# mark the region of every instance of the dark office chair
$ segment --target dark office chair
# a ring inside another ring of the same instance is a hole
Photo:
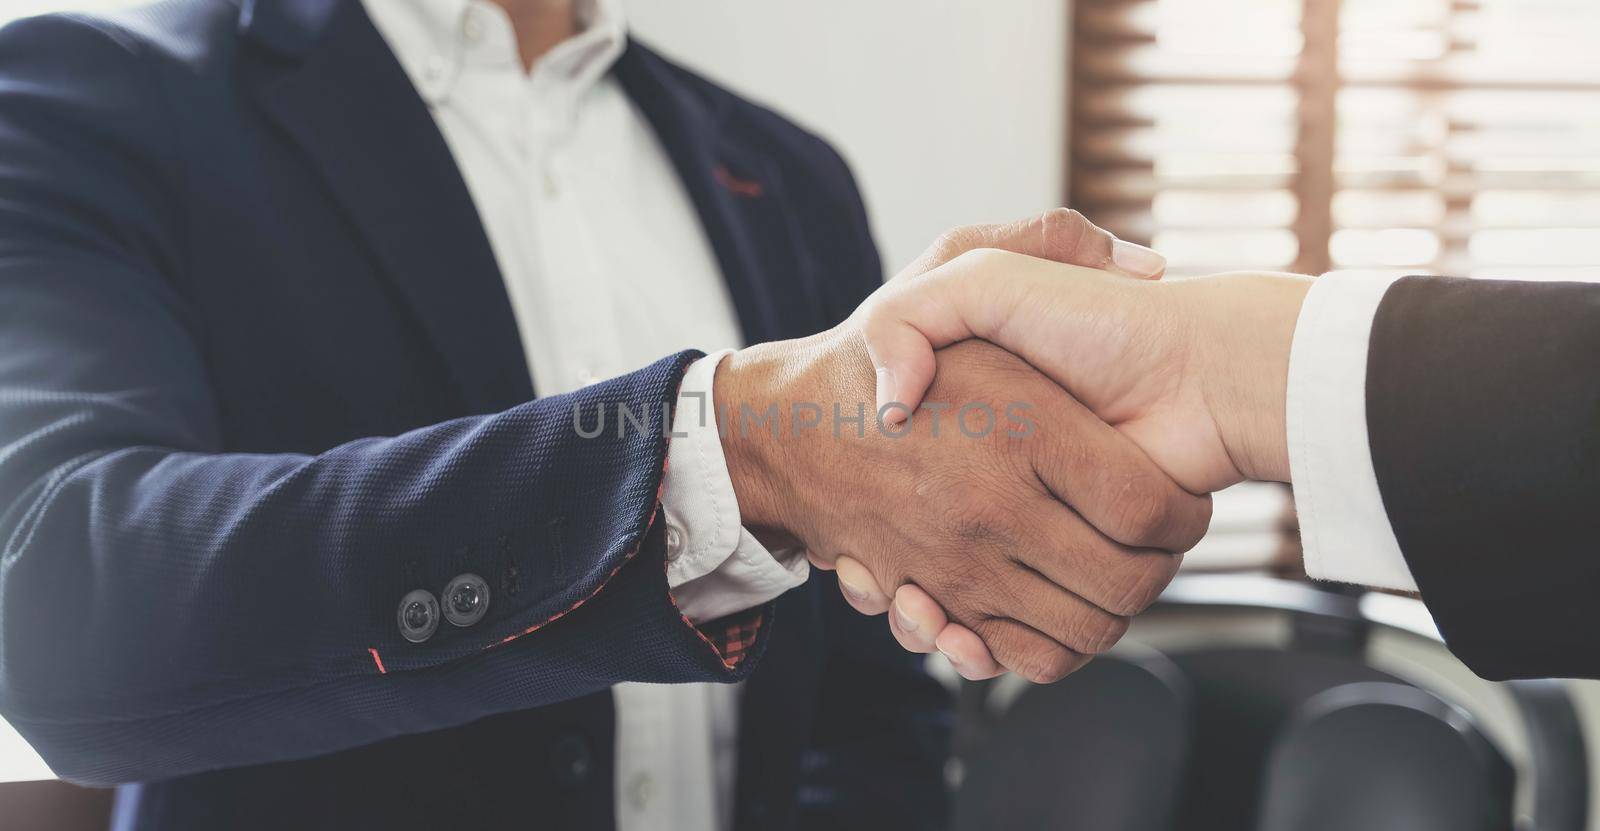
[[[1360,596],[1270,578],[1186,576],[1174,582],[1159,607],[1199,617],[1212,610],[1259,610],[1289,614],[1294,634],[1287,648],[1239,647],[1189,649],[1171,654],[1163,670],[1167,698],[1123,696],[1120,669],[1088,676],[1105,658],[1059,685],[1029,689],[1002,713],[986,703],[991,684],[970,685],[962,691],[963,719],[957,747],[966,775],[955,796],[955,829],[1083,828],[1098,831],[1129,829],[1304,831],[1339,828],[1381,831],[1386,827],[1307,808],[1320,795],[1296,786],[1293,771],[1310,771],[1310,760],[1330,768],[1322,782],[1344,782],[1347,800],[1361,773],[1388,772],[1387,782],[1418,782],[1450,769],[1446,782],[1475,781],[1473,799],[1447,798],[1451,789],[1419,785],[1396,790],[1411,800],[1390,807],[1447,819],[1469,809],[1474,822],[1437,826],[1462,829],[1511,827],[1510,794],[1518,776],[1528,778],[1534,795],[1527,831],[1583,831],[1589,802],[1586,746],[1570,699],[1561,681],[1511,682],[1501,685],[1521,711],[1530,752],[1526,766],[1514,773],[1468,713],[1366,663],[1368,637],[1375,628],[1401,628],[1437,642],[1437,633],[1401,620],[1376,620],[1363,613]],[[1391,753],[1385,742],[1355,742],[1358,731],[1344,730],[1337,754],[1321,743],[1327,726],[1352,718],[1399,723],[1431,738],[1428,752],[1447,761]],[[1154,707],[1164,746],[1183,748],[1177,789],[1169,785],[1170,770],[1157,764],[1152,772],[1124,761],[1133,751],[1107,757],[1103,748],[1151,741],[1136,728],[1135,704]],[[1124,789],[1152,803],[1171,798],[1171,805],[1114,813],[1109,806],[1130,806],[1135,800]],[[1081,700],[1128,702],[1112,719]],[[1385,691],[1383,700],[1352,703],[1351,695]],[[1166,713],[1187,713],[1187,720],[1173,728]],[[1093,815],[1073,811],[1073,806],[1095,806]],[[1298,824],[1311,815],[1327,824]],[[1026,738],[1045,735],[1057,740],[1028,742]],[[1431,709],[1415,704],[1430,699],[1439,705]]]
[[[1267,764],[1258,831],[1511,831],[1514,772],[1507,761],[1464,712],[1424,690],[1402,684],[1367,682],[1334,687],[1305,701],[1280,731]]]
[[[966,697],[963,709],[987,724],[964,723],[965,737],[972,737],[974,729],[984,732],[982,743],[964,760],[967,773],[961,795],[954,803],[954,829],[1031,829],[1080,828],[1101,831],[1163,831],[1170,828],[1188,749],[1190,697],[1187,683],[1171,663],[1156,653],[1138,661],[1113,658],[1095,661],[1073,676],[1074,682],[1028,688],[1007,708],[1003,718],[991,721],[983,717],[984,702]],[[971,696],[982,688],[968,687],[965,694]]]

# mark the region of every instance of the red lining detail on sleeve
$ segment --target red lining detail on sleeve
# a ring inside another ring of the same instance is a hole
[[[574,611],[599,594],[625,565],[634,557],[642,546],[644,538],[642,533],[639,542],[626,552],[621,562],[609,572],[590,594],[581,598],[567,608],[540,622],[536,623],[521,631],[507,636],[495,644],[491,644],[486,648],[507,643],[532,633],[556,621]],[[656,514],[652,513],[652,525]]]
[[[703,642],[716,652],[725,669],[733,670],[742,662],[748,652],[754,645],[765,622],[765,609],[765,605],[709,622],[702,627],[696,625],[680,612],[684,624],[692,629]],[[712,631],[711,635],[706,634],[708,629]]]
[[[715,180],[727,190],[736,195],[747,198],[758,198],[764,195],[764,187],[760,181],[737,178],[725,165],[718,165],[713,171]]]
[[[375,648],[369,648],[369,652],[380,674],[386,674],[386,670],[377,649]]]

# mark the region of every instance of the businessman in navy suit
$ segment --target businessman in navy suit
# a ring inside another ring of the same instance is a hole
[[[803,401],[872,406],[872,364],[844,319],[880,282],[880,264],[850,172],[826,143],[629,41],[612,3],[335,0],[173,0],[115,15],[34,17],[0,31],[0,711],[65,778],[120,785],[117,828],[936,827],[943,821],[944,691],[810,567],[850,551],[891,580],[932,587],[986,637],[1003,665],[1039,680],[1056,679],[1117,638],[1203,528],[1209,509],[1016,358],[979,344],[943,354],[934,393],[1001,406],[1000,390],[1028,389],[1040,411],[1038,441],[982,440],[920,426],[907,438],[718,430],[686,415],[685,395],[736,413]],[[1058,214],[1037,229],[1056,257],[1101,266],[1138,259],[1074,215]],[[929,256],[948,259],[962,241],[946,239]],[[588,418],[628,413],[593,431]]]

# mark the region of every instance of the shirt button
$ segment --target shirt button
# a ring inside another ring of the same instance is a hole
[[[477,11],[469,8],[464,16],[462,34],[468,43],[477,43],[483,35],[483,23]]]
[[[669,560],[674,560],[678,558],[681,553],[683,545],[683,534],[677,526],[669,521],[667,525],[666,534],[667,556]]]
[[[650,774],[641,772],[632,777],[627,787],[627,798],[630,805],[637,810],[644,810],[653,798],[655,791],[655,783]]]
[[[580,385],[587,386],[598,382],[601,379],[593,371],[587,368],[581,368],[575,374],[575,378]]]
[[[542,178],[543,192],[546,198],[553,199],[558,198],[560,194],[560,190],[559,183],[553,172],[547,168],[543,171]]]
[[[582,786],[589,780],[593,766],[593,755],[587,739],[579,733],[567,733],[558,738],[551,748],[550,755],[551,764],[558,783],[564,787],[573,788]]]
[[[476,574],[466,573],[453,578],[447,585],[442,595],[443,612],[445,619],[453,625],[460,627],[470,626],[480,621],[485,615],[489,606],[490,594],[488,584]]]
[[[435,632],[439,626],[440,611],[438,602],[434,595],[426,590],[418,589],[407,593],[403,598],[397,610],[397,623],[401,634],[408,642],[419,643],[427,641]]]
[[[425,62],[423,69],[424,78],[431,83],[436,83],[444,78],[448,71],[448,61],[443,56],[434,55]]]

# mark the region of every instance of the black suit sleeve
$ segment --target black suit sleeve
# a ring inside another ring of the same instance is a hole
[[[1470,667],[1484,678],[1600,677],[1600,555],[1600,304],[1600,285],[1414,278],[1398,281],[1384,297],[1374,322],[1368,362],[1367,409],[1371,450],[1382,497],[1403,554],[1448,645]]]

